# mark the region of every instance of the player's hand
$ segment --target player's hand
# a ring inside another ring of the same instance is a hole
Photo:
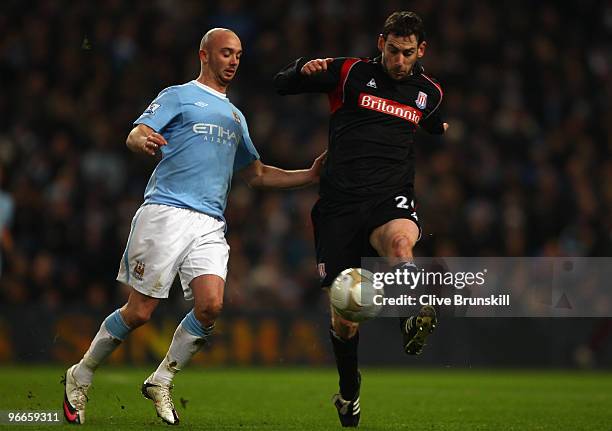
[[[313,164],[310,169],[310,172],[312,176],[312,183],[318,183],[319,181],[320,175],[322,168],[327,156],[327,150],[326,150],[314,160]]]
[[[147,135],[141,148],[141,151],[146,154],[153,156],[155,156],[160,147],[167,145],[167,142],[163,136],[158,133],[154,132],[148,135]]]
[[[327,71],[329,63],[333,62],[333,58],[326,58],[322,59],[316,59],[308,61],[301,69],[300,73],[304,75],[309,76],[313,75]]]

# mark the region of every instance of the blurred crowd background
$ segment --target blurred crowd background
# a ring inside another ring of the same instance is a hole
[[[376,56],[376,38],[387,15],[395,10],[414,9],[425,21],[428,45],[423,63],[429,74],[437,78],[444,88],[443,115],[452,127],[443,139],[420,133],[417,139],[417,195],[424,236],[416,251],[424,256],[612,256],[612,109],[612,3],[604,1],[559,2],[403,1],[203,1],[187,0],[75,2],[6,0],[0,15],[0,219],[2,264],[0,302],[5,304],[86,305],[101,309],[120,302],[124,294],[115,279],[133,215],[143,199],[144,188],[156,161],[130,153],[124,142],[136,118],[164,87],[194,79],[199,71],[197,50],[202,33],[215,26],[232,28],[241,37],[245,54],[228,96],[246,115],[253,140],[266,163],[288,168],[306,168],[326,146],[329,108],[324,95],[281,97],[273,93],[273,74],[299,56]],[[294,309],[320,306],[309,211],[317,196],[316,188],[285,192],[259,192],[235,180],[227,211],[230,258],[226,307],[244,309]],[[173,289],[172,301],[181,300],[181,289]]]

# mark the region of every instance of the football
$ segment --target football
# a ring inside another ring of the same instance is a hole
[[[373,286],[374,275],[370,271],[360,268],[350,268],[341,272],[334,280],[330,289],[330,299],[332,306],[337,313],[344,318],[350,321],[357,322],[362,322],[370,319],[376,316],[380,311],[382,307],[382,301],[380,300],[384,295],[383,289],[375,289]],[[374,304],[374,296],[381,295],[378,301],[379,305]]]

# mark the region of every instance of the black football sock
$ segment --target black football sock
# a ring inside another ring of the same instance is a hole
[[[359,330],[351,339],[345,340],[339,337],[331,327],[330,329],[330,338],[332,342],[335,357],[339,376],[339,383],[341,396],[346,400],[353,400],[356,396],[359,388],[358,365],[358,356]]]

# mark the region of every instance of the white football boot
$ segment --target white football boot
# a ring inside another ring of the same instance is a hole
[[[64,378],[65,390],[63,406],[63,412],[67,422],[74,424],[83,424],[85,421],[85,408],[88,400],[87,393],[89,385],[80,384],[73,375],[73,371],[78,364],[75,364],[67,370]]]
[[[166,386],[150,382],[153,374],[146,379],[141,388],[141,391],[144,397],[153,401],[158,416],[166,423],[171,425],[175,425],[179,423],[179,418],[174,405],[171,394],[172,385]]]

